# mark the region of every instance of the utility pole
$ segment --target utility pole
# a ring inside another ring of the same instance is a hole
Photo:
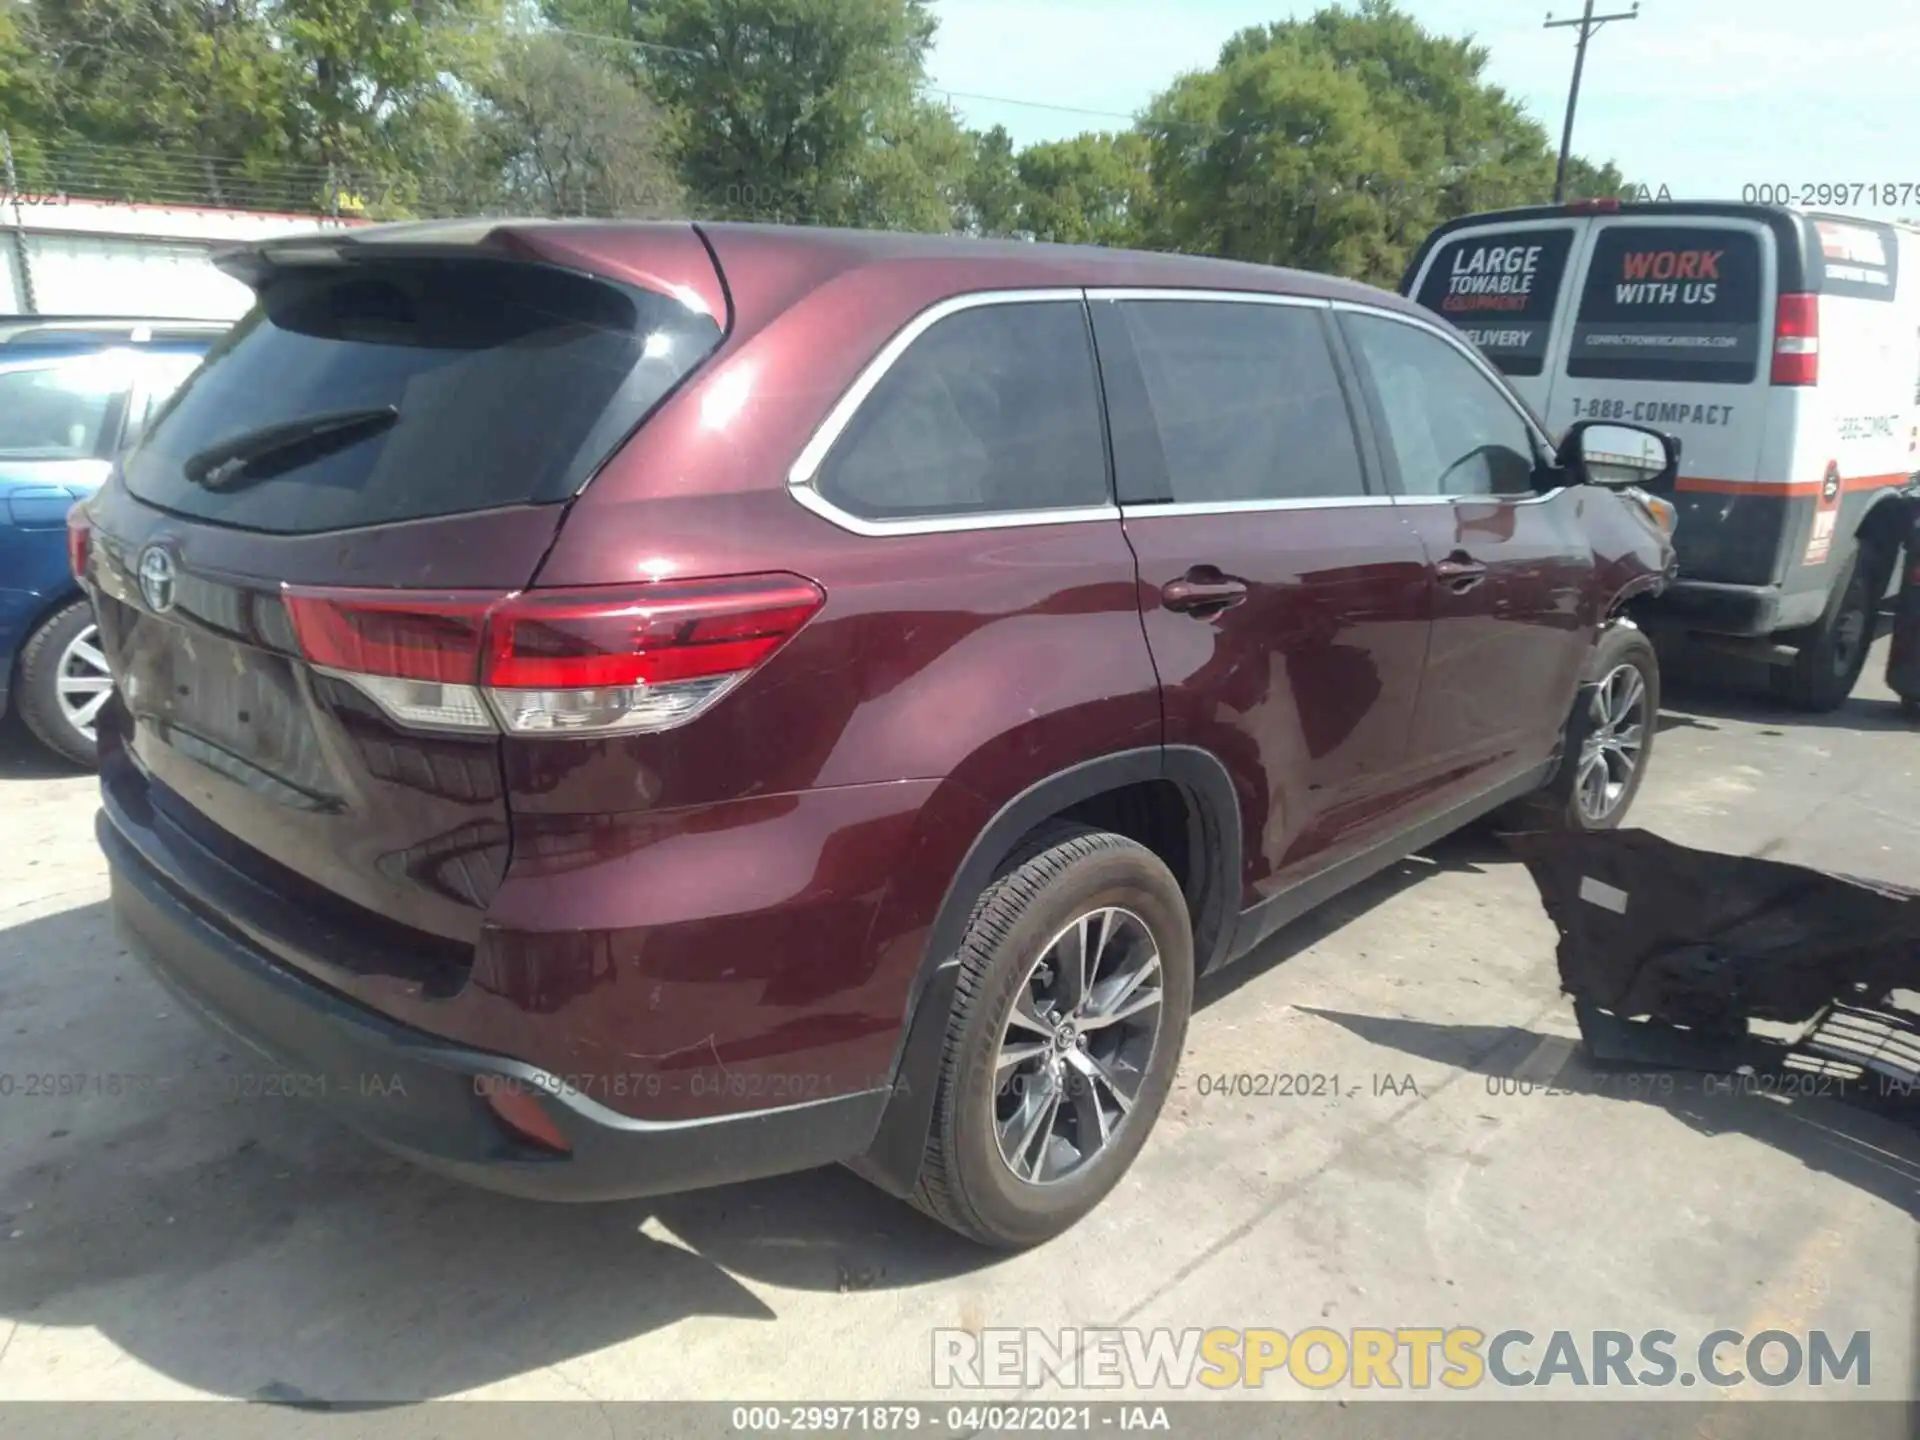
[[[1588,41],[1592,33],[1611,21],[1637,19],[1639,5],[1636,0],[1630,11],[1600,16],[1594,15],[1594,0],[1585,0],[1583,14],[1577,19],[1554,20],[1550,12],[1543,28],[1579,27],[1576,57],[1568,100],[1555,180],[1554,204],[1564,202],[1565,180],[1575,113]]]
[[[4,183],[4,196],[12,213],[11,230],[17,265],[19,297],[22,313],[35,315],[37,308],[31,268],[29,247],[20,206],[20,196],[13,152],[7,132],[0,128],[0,183]]]

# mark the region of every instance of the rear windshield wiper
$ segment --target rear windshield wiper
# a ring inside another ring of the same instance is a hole
[[[228,438],[188,456],[183,467],[186,478],[210,490],[228,490],[311,462],[389,429],[400,418],[397,406],[328,412],[261,427]]]

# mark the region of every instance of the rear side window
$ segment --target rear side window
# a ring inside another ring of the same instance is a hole
[[[1761,253],[1758,235],[1748,231],[1697,226],[1613,226],[1597,234],[1569,351],[1567,374],[1578,377],[1735,384],[1750,383],[1756,377],[1761,337]]]
[[[0,371],[0,459],[20,461],[89,459],[101,454],[129,382],[128,366],[111,353]]]
[[[1185,503],[1241,502],[1361,496],[1367,492],[1356,439],[1317,308],[1223,301],[1146,300],[1121,302],[1117,307],[1138,362],[1165,467],[1166,494],[1138,497]]]
[[[1095,507],[1109,501],[1096,373],[1084,308],[1074,300],[988,304],[961,310],[934,323],[898,357],[860,407],[822,465],[816,488],[824,498],[856,517],[874,520]]]
[[[439,259],[291,270],[264,281],[255,308],[222,339],[156,418],[124,467],[132,493],[169,510],[237,527],[279,533],[310,533],[568,498],[659,400],[719,343],[719,325],[673,298],[556,269],[492,261]]]
[[[1564,278],[1573,235],[1571,227],[1493,233],[1481,232],[1444,242],[1436,252],[1415,297],[1421,305],[1453,322],[1504,374],[1533,377],[1543,373],[1553,315]]]

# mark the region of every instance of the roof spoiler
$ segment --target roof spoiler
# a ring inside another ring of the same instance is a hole
[[[299,266],[350,264],[391,255],[469,257],[477,250],[492,250],[506,257],[537,258],[514,231],[518,221],[506,219],[398,222],[339,232],[288,236],[227,246],[212,253],[212,263],[223,272],[254,288],[275,269]]]

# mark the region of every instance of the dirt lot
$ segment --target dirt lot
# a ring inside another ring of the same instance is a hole
[[[1901,1399],[1913,1391],[1920,1140],[1886,1119],[1831,1102],[1678,1092],[1665,1098],[1594,1078],[1572,1048],[1572,1014],[1557,989],[1550,930],[1526,874],[1485,837],[1457,837],[1337,901],[1205,991],[1171,1108],[1128,1182],[1092,1219],[1055,1245],[1015,1259],[987,1258],[840,1170],[633,1205],[554,1209],[501,1199],[412,1172],[292,1101],[238,1097],[246,1060],[172,1004],[112,938],[92,830],[93,783],[44,759],[8,727],[0,767],[0,1072],[172,1077],[164,1093],[0,1096],[0,1398],[813,1398],[930,1395],[934,1326],[1428,1326],[1677,1332],[1685,1344],[1716,1328],[1872,1333],[1872,1396]],[[1838,716],[1810,722],[1728,694],[1693,694],[1671,702],[1636,821],[1682,842],[1920,882],[1920,742],[1879,685],[1882,649],[1858,697]],[[1202,1075],[1341,1075],[1338,1097],[1227,1098],[1201,1093]]]

